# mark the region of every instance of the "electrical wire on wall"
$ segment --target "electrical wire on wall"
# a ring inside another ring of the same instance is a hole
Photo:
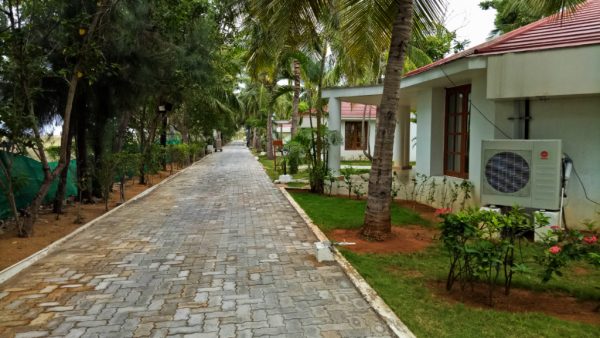
[[[469,100],[469,104],[489,123],[504,136],[508,139],[512,139],[514,138],[510,136],[486,116],[471,100]],[[450,77],[445,71],[441,65],[440,69],[444,75],[448,80],[454,87],[457,87],[457,85]]]
[[[568,154],[564,153],[571,161],[572,166],[572,170],[580,185],[583,191],[585,199],[591,203],[600,206],[600,202],[594,200],[590,197],[584,184],[580,176],[575,167],[574,163]],[[469,99],[469,104],[491,125],[497,130],[504,136],[508,139],[514,139],[505,132],[491,120]],[[442,65],[438,67],[442,72],[446,78],[452,85],[452,86],[457,87],[457,85],[444,70]],[[563,221],[566,228],[566,222],[564,210],[564,206],[562,206]]]

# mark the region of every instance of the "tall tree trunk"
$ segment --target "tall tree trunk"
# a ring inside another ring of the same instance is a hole
[[[272,115],[269,111],[268,113],[267,120],[267,157],[268,159],[272,159],[274,158],[273,147],[272,126]]]
[[[113,145],[113,153],[117,153],[122,151],[125,136],[130,119],[133,111],[129,109],[120,117],[114,144]]]
[[[391,196],[393,145],[396,121],[395,116],[399,108],[400,92],[400,84],[402,75],[404,58],[411,34],[413,4],[413,0],[398,0],[398,6],[396,16],[393,24],[389,56],[385,75],[383,92],[377,125],[377,129],[372,167],[369,180],[368,197],[364,223],[360,233],[365,237],[376,240],[383,240],[389,237],[391,233]]]
[[[252,145],[255,150],[261,150],[260,139],[258,132],[258,128],[254,127],[252,130],[253,136]]]
[[[15,197],[15,193],[14,189],[13,180],[12,168],[14,159],[11,149],[7,149],[7,151],[2,154],[0,152],[0,169],[6,180],[4,183],[1,179],[0,182],[0,187],[4,190],[4,194],[9,204],[12,213],[15,220],[16,224],[20,224],[20,219]]]
[[[26,209],[23,226],[19,233],[19,237],[31,237],[34,233],[34,225],[37,219],[40,207],[50,188],[54,180],[66,165],[66,154],[67,142],[69,134],[70,118],[78,80],[77,74],[73,74],[69,83],[69,88],[65,110],[63,116],[63,129],[61,138],[60,157],[57,166],[54,170],[50,170],[44,148],[41,135],[38,128],[32,98],[26,85],[25,88],[29,103],[29,113],[32,123],[32,127],[37,149],[37,153],[41,161],[44,174],[44,179],[38,191],[30,204]],[[80,66],[76,65],[75,70]]]
[[[299,111],[300,92],[301,88],[300,77],[300,64],[298,60],[294,59],[293,62],[294,87],[293,99],[291,133],[292,138],[294,137],[297,131],[299,120],[298,109]]]
[[[84,98],[84,94],[80,93],[79,97],[76,103],[76,109],[77,119],[75,136],[76,140],[76,147],[77,177],[78,193],[79,203],[83,203],[91,200],[91,192],[89,189],[89,179],[88,144],[87,133],[88,113]]]
[[[67,165],[62,171],[60,175],[59,181],[55,198],[53,208],[53,212],[57,214],[62,214],[63,210],[63,204],[66,196],[67,178],[68,180],[69,165]],[[72,138],[73,134],[71,127],[69,133],[71,134],[67,142],[67,163],[70,164],[71,158]]]
[[[144,106],[141,111],[141,117],[139,121],[139,126],[138,133],[140,148],[140,152],[142,155],[142,160],[139,167],[139,179],[138,183],[142,185],[146,185],[145,168],[145,163],[148,158],[146,141],[145,132],[146,110],[146,106]]]
[[[38,146],[39,155],[43,165],[45,175],[44,180],[29,206],[24,221],[23,232],[18,235],[29,237],[33,235],[33,227],[38,215],[40,207],[53,181],[67,164],[67,142],[69,135],[70,119],[78,83],[81,76],[80,61],[73,66],[71,77],[68,83],[68,92],[64,111],[60,152],[60,156],[57,167],[53,170],[49,172],[41,137],[38,129],[37,122],[33,127]],[[98,3],[98,9],[94,15],[85,38],[84,45],[88,44],[90,38],[96,30],[102,16],[108,9],[111,0],[104,0]],[[26,94],[28,98],[30,108],[29,109],[32,120],[36,123],[33,106],[32,95]]]
[[[112,119],[112,115],[110,103],[110,91],[108,86],[100,84],[91,89],[93,102],[90,106],[94,109],[93,114],[94,124],[93,122],[94,129],[101,132],[92,133],[91,138],[91,147],[93,151],[94,161],[94,168],[95,172],[92,176],[92,194],[96,199],[104,198],[105,195],[103,186],[99,178],[99,171],[106,170],[102,167],[105,163],[104,158],[108,152],[112,149],[111,144],[112,139],[115,135],[113,130],[108,131],[107,126],[108,119]]]
[[[160,143],[163,148],[166,149],[167,143],[167,130],[168,126],[167,113],[166,111],[158,113],[162,115],[161,116],[162,122],[160,138]],[[163,170],[167,170],[167,164],[166,159],[167,158],[163,157],[162,162]]]

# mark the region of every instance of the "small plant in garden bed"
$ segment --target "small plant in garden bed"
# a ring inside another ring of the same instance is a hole
[[[555,279],[543,284],[539,275],[545,270],[534,257],[548,248],[524,240],[521,245],[516,245],[515,255],[519,261],[526,262],[531,272],[514,274],[513,289],[510,296],[496,295],[495,308],[481,309],[482,301],[486,303],[487,285],[479,282],[474,284],[477,294],[472,293],[467,286],[463,292],[446,293],[445,282],[448,272],[448,257],[446,248],[438,242],[420,251],[406,253],[366,254],[353,252],[351,248],[340,248],[342,253],[412,331],[419,337],[506,337],[597,337],[597,313],[592,311],[596,300],[600,300],[600,291],[597,287],[597,282],[600,278],[600,270],[585,270],[582,261],[566,267],[564,276],[560,281]],[[365,202],[341,197],[330,197],[291,191],[292,196],[318,226],[328,234],[349,229],[358,229],[363,220]],[[393,204],[392,224],[420,224],[412,217],[416,214],[411,208],[397,208]],[[500,273],[499,284],[503,283],[503,273]],[[398,209],[402,214],[394,216]],[[398,248],[398,252],[405,252]]]
[[[585,260],[597,268],[600,267],[600,244],[598,241],[599,234],[595,222],[591,221],[583,222],[588,231],[586,233],[576,230],[569,230],[563,229],[558,226],[552,226],[551,230],[544,240],[544,244],[547,249],[539,259],[540,263],[545,269],[542,278],[543,282],[548,282],[554,275],[563,276],[562,270],[573,261]],[[595,310],[600,312],[600,303]]]
[[[503,274],[505,294],[509,294],[514,273],[529,271],[522,261],[517,262],[515,255],[515,250],[522,240],[525,233],[532,230],[533,226],[528,217],[521,209],[515,207],[505,214],[488,211],[471,210],[455,213],[449,213],[450,209],[441,209],[439,215],[443,220],[440,224],[441,232],[441,239],[450,257],[450,262],[446,284],[446,288],[449,292],[457,280],[463,290],[468,286],[472,288],[475,281],[480,280],[486,283],[488,287],[488,298],[489,306],[493,305],[493,293],[501,273]]]

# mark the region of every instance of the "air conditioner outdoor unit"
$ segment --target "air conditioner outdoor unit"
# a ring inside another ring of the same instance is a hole
[[[482,166],[481,201],[483,205],[517,206],[528,208],[551,210],[560,210],[560,205],[562,158],[561,140],[483,140],[482,145]]]

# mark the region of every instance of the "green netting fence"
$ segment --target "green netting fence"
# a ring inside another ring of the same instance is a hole
[[[28,157],[0,151],[0,161],[6,164],[12,158],[12,176],[18,187],[15,192],[16,202],[18,208],[25,208],[30,204],[42,183],[44,178],[42,167],[40,162]],[[69,169],[66,188],[66,197],[77,195],[76,168],[76,161],[72,160],[69,165]],[[12,215],[5,190],[0,193],[0,219],[5,219],[13,216]],[[44,200],[44,203],[48,203],[54,200],[56,194],[59,178],[56,178]],[[49,165],[51,169],[55,168],[59,162],[50,162]],[[4,173],[0,170],[0,180],[7,181]]]

